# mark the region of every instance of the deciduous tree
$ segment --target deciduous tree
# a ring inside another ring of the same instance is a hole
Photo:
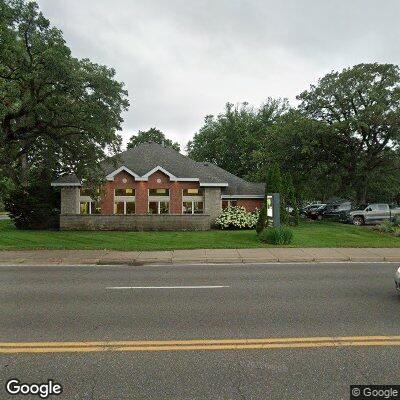
[[[154,127],[146,131],[140,131],[135,135],[131,136],[126,148],[133,148],[143,143],[149,142],[153,142],[157,143],[166,147],[170,147],[179,152],[180,151],[180,147],[179,143],[178,143],[166,138],[164,133]]]
[[[357,200],[361,202],[366,202],[372,177],[377,170],[390,167],[394,153],[400,144],[400,71],[398,66],[390,64],[360,64],[351,68],[347,68],[340,72],[332,72],[320,79],[316,85],[312,85],[309,89],[298,96],[301,112],[308,117],[325,125],[335,139],[335,145],[331,149],[331,154],[336,152],[335,146],[346,149],[346,155],[339,160],[341,169],[346,171],[356,192]]]
[[[39,10],[37,3],[23,0],[0,0],[0,172],[17,185],[26,184],[32,169],[45,159],[54,161],[53,170],[54,174],[72,170],[84,177],[92,174],[98,167],[99,161],[109,153],[113,153],[119,150],[121,141],[117,131],[121,129],[121,112],[128,108],[127,94],[122,83],[115,81],[115,70],[91,62],[87,59],[80,60],[72,56],[60,30],[52,26]]]

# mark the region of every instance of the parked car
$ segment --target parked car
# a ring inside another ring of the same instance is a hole
[[[400,294],[400,267],[399,267],[396,272],[395,275],[395,280],[396,288],[399,292]]]
[[[326,204],[320,204],[319,207],[311,209],[308,213],[308,217],[311,219],[316,220],[322,220],[324,212],[330,209],[330,205]]]
[[[329,219],[335,219],[339,220],[341,215],[351,209],[351,202],[345,202],[341,203],[329,203],[320,205],[317,209],[310,210],[308,214],[309,218],[316,220]]]
[[[325,204],[317,203],[313,203],[304,207],[299,210],[300,217],[305,218],[309,218],[309,214],[311,211],[315,210]]]
[[[386,221],[392,221],[395,216],[400,214],[400,208],[391,208],[388,204],[382,203],[373,203],[375,204],[361,205],[355,208],[355,209],[347,213],[347,221],[355,225],[374,224],[380,223]]]
[[[330,208],[323,212],[323,218],[327,218],[331,219],[340,220],[351,210],[351,202],[347,201],[342,203],[332,204]]]

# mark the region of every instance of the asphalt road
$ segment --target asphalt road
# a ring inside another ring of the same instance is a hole
[[[331,336],[400,336],[400,298],[393,289],[394,264],[341,264],[295,264],[223,266],[125,266],[67,267],[0,267],[0,342],[60,342],[217,339],[300,338]],[[51,378],[62,384],[64,391],[60,399],[303,399],[349,399],[349,384],[400,384],[400,346],[358,347],[339,347],[214,350],[117,352],[109,351],[76,353],[0,354],[0,399],[29,399],[29,396],[8,396],[4,390],[4,382],[11,378],[18,378],[24,382],[43,382]]]

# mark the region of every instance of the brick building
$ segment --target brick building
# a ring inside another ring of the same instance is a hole
[[[146,143],[122,153],[110,160],[103,168],[106,183],[99,191],[98,199],[92,199],[82,183],[74,174],[63,176],[51,184],[61,188],[61,208],[60,229],[117,230],[209,230],[222,208],[232,205],[244,206],[249,212],[261,207],[264,196],[264,184],[247,182],[211,163],[196,162],[170,148],[167,148],[155,143]]]

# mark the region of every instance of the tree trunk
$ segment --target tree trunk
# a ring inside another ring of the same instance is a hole
[[[367,202],[368,181],[368,176],[366,176],[360,180],[360,187],[358,188],[357,195],[357,200],[359,203],[360,204],[366,204]]]
[[[22,187],[27,188],[29,184],[28,175],[29,167],[28,162],[28,158],[26,153],[25,153],[21,155],[20,160],[21,168],[20,179],[20,183]]]

